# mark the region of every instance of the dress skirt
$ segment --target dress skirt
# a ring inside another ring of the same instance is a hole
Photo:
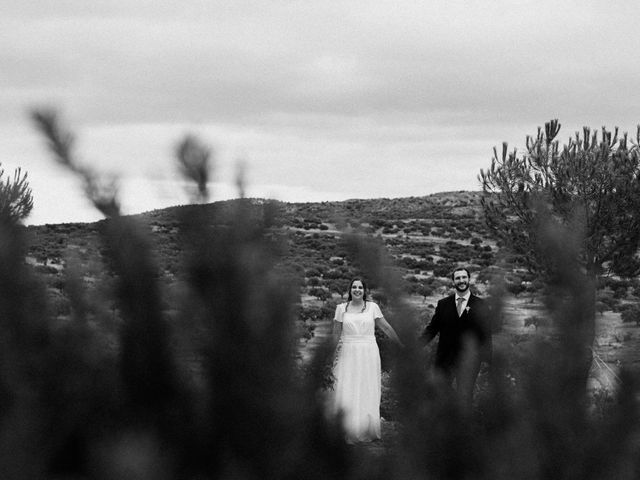
[[[335,381],[334,386],[334,405],[338,414],[342,415],[343,425],[349,442],[366,442],[381,438],[380,406],[381,390],[381,364],[378,346],[374,334],[358,335],[342,334],[334,372]]]

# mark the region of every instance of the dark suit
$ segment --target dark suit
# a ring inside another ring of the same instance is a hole
[[[489,362],[491,357],[492,347],[490,323],[490,318],[486,302],[472,293],[463,312],[459,317],[456,306],[455,294],[438,301],[434,315],[424,331],[423,336],[427,343],[431,341],[439,334],[435,363],[435,367],[451,381],[455,376],[459,394],[470,401],[478,372],[482,361]]]

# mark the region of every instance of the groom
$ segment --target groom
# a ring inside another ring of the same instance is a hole
[[[469,288],[470,274],[467,268],[456,268],[452,274],[455,293],[438,301],[434,315],[421,336],[429,343],[439,334],[435,363],[435,367],[450,385],[455,379],[456,389],[463,405],[470,407],[472,402],[475,383],[479,372],[481,363],[490,361],[492,347],[490,321],[485,301],[471,292]]]

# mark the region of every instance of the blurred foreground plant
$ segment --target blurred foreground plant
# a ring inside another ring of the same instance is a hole
[[[115,182],[105,189],[97,173],[75,159],[72,134],[64,129],[55,111],[34,112],[33,121],[46,138],[57,161],[82,177],[88,197],[107,217],[101,227],[106,262],[116,279],[115,293],[122,321],[116,357],[108,351],[90,353],[108,358],[114,369],[109,371],[108,395],[92,396],[97,390],[94,384],[79,382],[75,401],[89,411],[106,411],[110,414],[81,421],[66,410],[66,403],[50,413],[55,417],[72,419],[56,447],[59,456],[40,455],[35,468],[41,477],[58,472],[104,478],[203,478],[314,478],[339,477],[350,468],[337,423],[326,420],[318,393],[322,379],[319,368],[302,378],[295,362],[292,322],[292,288],[274,275],[272,268],[277,255],[277,244],[265,238],[274,210],[269,203],[257,211],[249,200],[240,200],[229,209],[206,209],[200,204],[186,210],[180,224],[184,250],[183,282],[186,288],[173,323],[168,325],[148,232],[132,218],[120,215]],[[193,137],[187,137],[176,151],[184,175],[198,185],[199,200],[206,201],[209,151]],[[90,331],[89,309],[82,307],[82,294],[73,294],[75,322],[68,332],[75,335],[80,328]],[[76,352],[71,361],[85,376],[94,371],[84,352]],[[32,314],[41,321],[45,331],[53,328],[41,309]],[[195,334],[186,336],[174,330],[187,325]],[[175,349],[177,337],[190,339]]]

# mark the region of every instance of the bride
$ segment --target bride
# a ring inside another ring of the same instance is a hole
[[[378,305],[367,298],[366,283],[357,277],[351,281],[348,293],[348,301],[337,305],[334,320],[334,335],[338,343],[337,356],[334,372],[335,381],[332,407],[334,413],[341,414],[348,443],[366,442],[381,438],[380,416],[381,378],[381,365],[379,351],[375,337],[376,326],[396,343],[402,345],[395,331],[384,318]]]

